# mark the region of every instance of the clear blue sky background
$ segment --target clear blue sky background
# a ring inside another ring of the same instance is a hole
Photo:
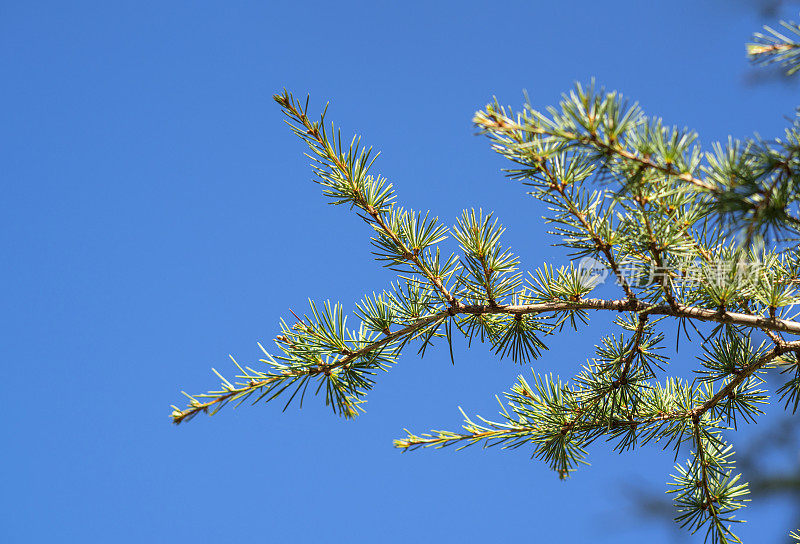
[[[669,524],[632,520],[629,484],[662,491],[672,467],[671,455],[648,449],[621,457],[596,444],[591,465],[565,484],[522,450],[427,451],[401,455],[390,444],[404,429],[458,428],[457,406],[488,416],[496,414],[494,395],[506,389],[522,369],[494,359],[485,347],[458,348],[455,368],[441,349],[422,360],[410,351],[371,393],[367,414],[355,422],[342,422],[314,401],[281,414],[279,405],[242,408],[176,428],[169,423],[170,403],[184,404],[180,389],[198,393],[218,384],[209,367],[230,371],[229,352],[245,363],[258,359],[257,340],[269,343],[287,309],[305,310],[307,298],[342,300],[347,309],[366,292],[383,289],[392,277],[371,259],[368,229],[348,210],[326,205],[311,177],[302,144],[291,136],[270,96],[285,86],[300,95],[310,92],[315,109],[331,100],[330,118],[384,152],[376,168],[394,182],[404,203],[452,222],[465,206],[494,210],[508,227],[507,239],[528,267],[567,260],[542,234],[541,207],[499,172],[503,163],[471,129],[471,114],[496,95],[505,103],[520,105],[524,88],[538,107],[554,103],[575,82],[595,77],[609,88],[618,89],[670,123],[696,128],[705,145],[727,136],[778,135],[797,102],[797,86],[748,85],[744,43],[767,19],[749,2],[702,1],[642,2],[632,1],[379,3],[375,2],[4,2],[0,8],[0,218],[3,396],[0,541],[6,542],[367,542],[450,541],[537,542],[669,542]],[[589,354],[607,319],[554,341],[538,367],[570,376]],[[743,535],[768,542],[789,530],[788,512],[777,504],[751,508]]]

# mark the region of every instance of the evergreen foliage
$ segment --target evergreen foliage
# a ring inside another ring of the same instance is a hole
[[[265,350],[257,369],[239,365],[235,384],[222,377],[220,389],[189,397],[187,408],[173,407],[172,420],[179,424],[201,413],[213,414],[229,403],[272,401],[303,403],[306,393],[324,394],[326,404],[346,418],[356,417],[377,376],[395,364],[405,347],[414,346],[423,356],[434,339],[444,338],[452,350],[453,334],[488,343],[497,355],[523,365],[543,355],[546,337],[567,327],[580,329],[595,311],[617,312],[616,330],[599,340],[594,355],[571,381],[535,371],[531,380],[521,376],[504,396],[498,422],[465,415],[461,431],[408,432],[394,444],[402,450],[479,444],[511,449],[524,447],[565,479],[586,462],[587,447],[599,438],[621,452],[654,443],[688,459],[677,464],[669,486],[681,525],[714,543],[739,542],[733,531],[739,510],[747,504],[748,485],[735,468],[733,446],[723,439],[740,425],[757,421],[769,399],[763,376],[769,372],[783,373],[784,383],[776,392],[786,408],[796,412],[800,399],[799,322],[792,307],[799,301],[800,256],[796,242],[800,223],[800,120],[793,123],[779,140],[728,141],[703,152],[693,131],[665,126],[660,119],[646,116],[637,105],[592,83],[567,92],[558,106],[536,111],[528,102],[518,112],[494,102],[475,114],[474,123],[496,151],[511,162],[507,175],[527,186],[532,196],[544,203],[552,237],[575,259],[588,259],[606,268],[619,286],[619,299],[591,298],[598,279],[575,265],[556,269],[549,263],[525,275],[516,256],[502,244],[503,227],[491,213],[467,209],[451,227],[430,214],[401,207],[392,184],[373,170],[375,155],[356,138],[347,143],[324,115],[312,120],[308,104],[285,91],[275,97],[294,133],[307,144],[317,181],[332,204],[348,206],[371,227],[375,259],[398,274],[395,283],[357,303],[357,326],[350,327],[339,303],[311,301],[307,313],[282,322],[274,354]],[[783,22],[781,32],[768,28],[746,48],[756,64],[781,63],[791,73],[800,69],[800,26]],[[688,335],[690,326],[704,341],[693,381],[668,376],[662,321],[675,320]],[[452,236],[458,251],[444,243]]]

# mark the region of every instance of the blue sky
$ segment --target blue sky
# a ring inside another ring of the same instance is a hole
[[[229,371],[228,353],[247,363],[258,359],[257,341],[269,343],[287,309],[304,310],[307,298],[341,300],[348,310],[366,292],[383,289],[392,277],[371,259],[366,225],[345,209],[328,206],[313,182],[302,144],[291,136],[270,96],[285,87],[300,95],[310,92],[314,109],[331,100],[329,118],[383,152],[376,168],[394,183],[404,204],[452,222],[465,206],[493,210],[508,228],[506,238],[528,268],[567,260],[542,233],[542,207],[500,173],[503,163],[471,128],[471,114],[495,96],[517,106],[526,88],[536,106],[552,104],[576,82],[596,77],[599,83],[622,92],[668,123],[697,129],[705,145],[728,136],[778,135],[796,106],[797,86],[748,83],[744,43],[767,19],[749,2],[681,1],[668,2],[246,2],[4,2],[0,9],[0,108],[2,333],[4,419],[0,538],[5,542],[219,542],[395,542],[418,541],[670,542],[669,525],[634,520],[627,485],[663,491],[672,465],[671,455],[648,449],[620,457],[599,444],[592,447],[592,464],[565,484],[523,451],[426,451],[402,455],[390,446],[403,429],[458,428],[458,407],[492,417],[497,411],[495,398],[525,369],[494,359],[484,346],[457,349],[455,368],[443,349],[421,359],[409,351],[371,393],[367,414],[354,422],[341,421],[315,401],[281,414],[278,404],[243,408],[176,428],[169,423],[170,403],[182,404],[181,389],[197,393],[217,384],[210,367]],[[601,317],[586,330],[554,339],[537,368],[569,376],[589,354],[608,321]],[[742,535],[770,540],[790,529],[787,511],[777,504],[750,508]],[[691,357],[682,354],[675,371],[690,367]]]

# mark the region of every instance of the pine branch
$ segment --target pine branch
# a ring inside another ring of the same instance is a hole
[[[673,477],[675,489],[669,491],[676,494],[674,501],[680,513],[676,519],[684,527],[689,527],[693,534],[707,524],[706,541],[725,543],[742,541],[731,531],[730,524],[737,521],[732,514],[743,506],[750,499],[745,498],[749,492],[748,483],[738,484],[741,475],[732,475],[733,464],[729,459],[732,453],[730,446],[726,446],[714,432],[710,433],[705,431],[699,418],[695,417],[692,421],[692,433],[695,449],[693,461],[686,467],[680,465],[676,467],[679,473]]]
[[[695,410],[694,413],[699,417],[713,408],[721,401],[727,397],[749,377],[769,363],[781,355],[790,352],[795,352],[800,349],[800,341],[784,342],[776,346],[769,352],[754,361],[746,367],[738,371],[731,380],[712,397]]]
[[[640,353],[641,345],[648,319],[648,313],[640,313],[638,317],[637,327],[632,340],[630,350],[628,355],[625,359],[622,372],[622,379],[626,379],[630,370],[632,362]]]
[[[326,129],[325,111],[316,122],[308,116],[308,99],[303,105],[286,91],[274,96],[294,133],[308,145],[316,181],[333,204],[348,204],[371,228],[375,259],[401,275],[388,291],[367,296],[357,306],[358,328],[350,330],[340,304],[311,305],[311,312],[282,327],[274,341],[281,352],[274,357],[265,351],[264,370],[241,366],[234,384],[215,371],[221,382],[219,389],[191,397],[185,409],[173,406],[172,419],[176,425],[201,413],[214,414],[227,405],[287,398],[284,409],[297,398],[301,405],[310,386],[314,396],[324,391],[326,405],[347,418],[356,416],[378,373],[390,369],[407,345],[417,341],[420,356],[439,338],[448,343],[453,361],[453,331],[490,343],[495,354],[527,364],[547,349],[542,339],[568,323],[577,330],[593,310],[625,313],[614,321],[624,333],[606,335],[570,385],[548,375],[537,375],[531,387],[522,377],[505,396],[500,423],[464,415],[463,432],[435,431],[394,441],[401,450],[478,444],[515,448],[526,445],[564,479],[586,461],[586,447],[599,438],[614,442],[614,450],[623,451],[652,442],[676,450],[694,448],[687,464],[678,466],[673,483],[679,522],[695,531],[706,526],[706,537],[716,544],[739,540],[730,530],[734,512],[746,503],[747,485],[733,474],[732,449],[719,438],[739,417],[754,423],[768,397],[761,387],[767,370],[780,366],[790,379],[777,391],[787,407],[800,405],[800,340],[788,341],[781,334],[800,335],[800,324],[791,308],[800,301],[796,291],[800,270],[797,247],[777,238],[771,250],[756,249],[774,233],[800,234],[800,120],[787,130],[784,140],[733,142],[702,154],[694,132],[665,127],[660,119],[645,117],[638,106],[592,86],[578,87],[544,115],[529,106],[517,115],[494,104],[474,116],[475,125],[491,139],[493,149],[516,164],[508,175],[534,188],[531,194],[545,204],[558,243],[586,261],[557,270],[546,264],[523,285],[518,258],[499,242],[504,229],[491,214],[467,209],[451,229],[429,214],[402,209],[387,178],[369,173],[375,159],[356,137],[345,147],[335,126]],[[669,360],[660,351],[665,335],[654,326],[668,317],[692,326],[705,340],[697,380],[691,383],[675,378],[655,380]],[[800,68],[800,41],[769,29],[748,50],[757,63],[782,62],[793,71]],[[621,300],[587,298],[596,285],[597,258],[604,260],[625,295]],[[443,253],[440,245],[452,233],[464,255]],[[700,260],[703,276],[693,284],[688,273]],[[758,272],[742,280],[740,268],[758,264]],[[697,327],[698,321],[716,324],[707,338]],[[770,338],[756,346],[750,339],[756,329]],[[642,281],[641,271],[657,271],[658,282]],[[784,23],[784,28],[800,37],[798,25]]]
[[[714,183],[696,178],[689,171],[680,172],[671,164],[660,164],[647,157],[639,155],[626,149],[616,141],[612,140],[605,141],[601,139],[597,132],[590,131],[585,134],[559,129],[555,124],[545,119],[535,111],[533,116],[525,118],[526,123],[520,123],[507,116],[501,111],[496,111],[495,107],[489,106],[483,111],[478,112],[473,119],[474,124],[483,131],[492,134],[500,134],[513,135],[519,140],[524,140],[524,134],[530,134],[550,138],[557,142],[568,145],[588,147],[605,154],[633,163],[638,167],[661,173],[691,184],[704,191],[717,192],[718,188]]]
[[[641,217],[647,233],[647,247],[656,265],[661,277],[660,282],[665,298],[669,305],[673,307],[677,304],[673,296],[670,281],[669,275],[662,273],[666,268],[662,257],[663,249],[664,249],[656,238],[645,205],[645,198],[641,195],[637,195],[636,201],[639,206],[642,213]]]
[[[388,224],[384,215],[386,198],[369,199],[363,183],[358,177],[364,175],[373,162],[368,162],[368,153],[362,154],[357,164],[354,152],[346,155],[342,152],[340,135],[338,152],[326,133],[324,112],[319,122],[312,122],[307,113],[308,99],[304,106],[286,91],[281,94],[274,96],[274,100],[283,108],[284,112],[295,125],[289,123],[295,133],[308,143],[311,148],[322,160],[323,166],[334,169],[336,174],[345,182],[351,194],[337,192],[333,196],[347,196],[350,202],[366,212],[371,219],[374,228],[388,237],[395,246],[399,256],[413,266],[415,270],[427,278],[436,289],[451,306],[457,306],[458,302],[444,285],[441,277],[437,276],[419,256],[420,248],[410,248]],[[322,172],[321,178],[325,181],[331,179]]]
[[[747,54],[755,64],[766,65],[775,63],[780,64],[787,68],[787,74],[791,75],[800,69],[800,26],[792,22],[781,21],[781,25],[787,33],[783,33],[768,26],[764,27],[765,33],[754,34],[755,42],[747,44]]]
[[[265,376],[258,379],[249,378],[240,388],[225,384],[222,390],[189,397],[191,403],[184,411],[175,407],[172,416],[174,423],[180,423],[200,412],[214,413],[228,402],[247,398],[256,391],[261,392],[276,385],[306,377],[317,377],[331,372],[393,343],[412,336],[429,325],[441,322],[456,315],[505,315],[518,316],[567,311],[590,310],[634,311],[644,315],[661,315],[690,318],[727,324],[762,328],[800,335],[800,322],[787,321],[729,312],[721,312],[703,308],[678,306],[674,308],[667,305],[651,305],[626,299],[618,300],[589,299],[575,302],[555,302],[515,305],[461,305],[456,309],[448,308],[422,318],[329,364],[318,364],[276,376]],[[772,351],[770,356],[745,369],[710,401],[697,412],[702,414],[713,406],[751,374],[779,355],[798,348],[798,343],[786,343]],[[206,402],[199,402],[198,398],[212,398]]]
[[[344,367],[353,362],[376,351],[414,335],[427,326],[447,318],[449,313],[447,310],[419,319],[404,327],[386,335],[382,338],[346,355],[334,362],[327,364],[322,363],[293,371],[285,370],[281,374],[265,376],[260,379],[255,379],[246,374],[242,377],[249,378],[245,384],[238,388],[223,379],[223,390],[195,396],[188,396],[191,402],[188,408],[181,410],[173,405],[172,421],[177,424],[192,418],[197,414],[201,412],[212,415],[230,401],[245,400],[255,392],[264,392],[256,402],[260,400],[278,384],[293,383],[298,379],[306,377],[329,376],[333,370]],[[207,402],[200,402],[196,398],[212,398]],[[346,413],[350,416],[355,415],[355,411]]]
[[[596,247],[605,257],[618,282],[629,299],[635,300],[636,298],[627,280],[621,271],[613,252],[613,245],[604,240],[595,230],[587,219],[586,215],[577,209],[572,200],[566,193],[566,185],[558,180],[547,166],[546,161],[541,161],[539,166],[547,177],[550,183],[550,189],[559,195],[564,205],[577,220],[589,236]]]

